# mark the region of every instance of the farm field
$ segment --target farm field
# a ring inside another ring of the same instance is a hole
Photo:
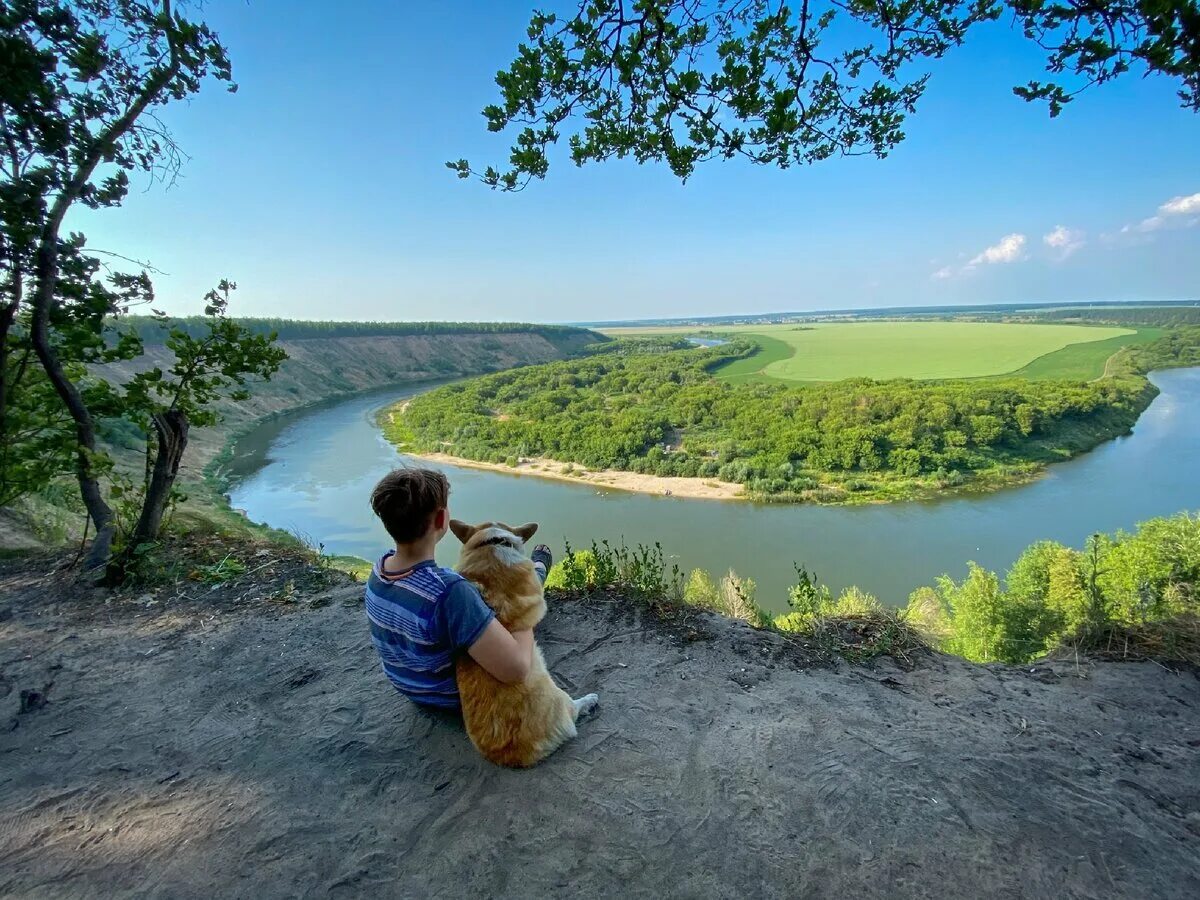
[[[1101,377],[1105,374],[1107,362],[1116,351],[1125,347],[1140,345],[1153,341],[1165,333],[1165,329],[1154,327],[1139,327],[1136,332],[1106,339],[1071,344],[1057,351],[1044,355],[1012,373],[1014,376],[1035,380],[1061,379],[1090,380]]]
[[[1085,380],[1102,376],[1107,359],[1125,344],[1152,339],[1155,335],[1125,328],[1060,325],[959,322],[892,321],[884,322],[794,324],[721,327],[717,332],[749,335],[759,341],[762,350],[749,359],[737,361],[716,373],[728,381],[777,380],[798,382],[833,381],[856,377],[879,379],[906,378],[925,380],[990,377],[1010,375],[1032,379],[1065,378]],[[611,335],[697,333],[695,328],[609,329]]]

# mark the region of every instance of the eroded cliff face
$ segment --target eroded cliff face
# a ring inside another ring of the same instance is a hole
[[[195,475],[212,459],[229,436],[258,419],[316,403],[333,397],[397,384],[465,376],[562,359],[593,342],[587,331],[550,338],[532,332],[315,338],[279,341],[289,357],[270,381],[252,385],[250,399],[238,403],[224,402],[221,408],[222,421],[219,427],[193,430],[184,471]],[[147,345],[142,358],[102,368],[103,376],[120,381],[150,366],[169,367],[172,357],[164,345]]]

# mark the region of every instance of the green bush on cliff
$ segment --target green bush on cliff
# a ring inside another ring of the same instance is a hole
[[[932,586],[913,592],[906,611],[909,620],[941,648],[975,661],[1027,662],[1067,643],[1094,650],[1115,633],[1152,634],[1164,641],[1172,631],[1162,626],[1174,623],[1176,635],[1192,630],[1200,613],[1200,515],[1182,514],[1143,522],[1133,533],[1093,534],[1082,552],[1048,541],[1029,546],[1001,581],[998,575],[970,562],[967,577],[960,583],[944,575]]]
[[[754,626],[812,638],[828,650],[859,662],[882,654],[905,655],[917,646],[917,633],[929,645],[976,662],[1026,663],[1066,645],[1091,653],[1108,653],[1120,657],[1148,656],[1200,662],[1200,515],[1182,513],[1141,523],[1133,533],[1095,534],[1081,552],[1049,540],[1033,544],[1017,559],[1003,578],[971,562],[961,583],[946,575],[912,593],[904,610],[887,609],[875,596],[851,586],[836,596],[805,568],[797,566],[797,579],[788,592],[789,612],[773,617],[758,604],[754,582],[731,571],[719,581],[704,569],[693,569],[685,580],[677,566],[668,571],[660,546],[627,548],[601,541],[582,551],[569,548],[563,560],[552,568],[546,583],[548,589],[583,590],[602,588],[627,589],[655,599],[680,602],[742,620]]]

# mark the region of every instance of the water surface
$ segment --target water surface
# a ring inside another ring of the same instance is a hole
[[[580,548],[596,538],[661,544],[668,556],[684,568],[699,566],[717,572],[731,568],[758,581],[758,600],[770,609],[783,609],[795,562],[803,562],[836,590],[854,583],[892,605],[903,605],[910,591],[944,572],[962,578],[968,559],[1003,571],[1030,542],[1049,538],[1079,547],[1091,532],[1130,528],[1146,518],[1200,508],[1200,368],[1156,373],[1151,378],[1162,392],[1138,421],[1134,431],[1072,461],[1055,465],[1035,483],[986,495],[858,507],[825,507],[710,501],[634,494],[536,478],[441,465],[452,483],[451,513],[468,521],[540,522],[539,537],[560,554],[565,539]],[[332,552],[373,558],[387,546],[387,538],[367,505],[370,489],[382,474],[404,460],[374,426],[374,414],[384,405],[424,388],[412,387],[364,394],[332,405],[265,423],[236,443],[232,469],[231,503],[255,521],[298,532]],[[450,566],[457,559],[458,543],[451,535],[439,547],[439,561]]]

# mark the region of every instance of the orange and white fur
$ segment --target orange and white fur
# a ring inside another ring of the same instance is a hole
[[[598,706],[598,696],[593,693],[575,700],[556,685],[547,671],[542,654],[535,641],[529,674],[521,683],[505,684],[497,680],[465,653],[457,663],[456,675],[465,725],[471,741],[484,757],[496,764],[513,767],[529,767],[542,760],[576,734],[576,719]],[[452,519],[449,527],[463,544],[457,572],[476,584],[500,623],[511,632],[532,629],[547,613],[543,591],[533,564],[524,554],[525,542],[536,532],[536,523],[513,528],[502,523],[485,523],[473,526]]]

